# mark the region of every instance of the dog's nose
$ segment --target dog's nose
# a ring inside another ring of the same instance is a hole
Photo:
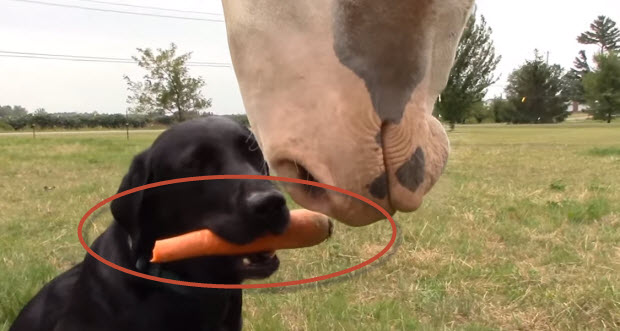
[[[264,192],[256,192],[252,193],[248,196],[247,201],[248,206],[251,213],[258,216],[266,216],[264,217],[276,216],[282,213],[282,211],[286,204],[286,202],[283,196],[280,192],[276,191],[268,191]]]

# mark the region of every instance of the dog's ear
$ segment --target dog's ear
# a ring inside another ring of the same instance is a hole
[[[112,201],[110,208],[116,222],[126,231],[127,231],[134,242],[138,240],[141,221],[141,213],[143,204],[144,190],[135,192]],[[127,190],[147,184],[150,176],[149,155],[149,150],[146,150],[134,157],[128,172],[124,177],[121,183],[118,191],[119,193]]]

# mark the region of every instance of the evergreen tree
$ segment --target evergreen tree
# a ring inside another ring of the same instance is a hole
[[[563,78],[564,84],[563,95],[569,99],[569,100],[574,101],[581,103],[585,102],[585,95],[583,84],[583,78],[587,73],[591,72],[590,65],[589,67],[587,56],[584,50],[580,50],[578,58],[577,56],[573,62],[574,66]]]
[[[577,41],[582,44],[591,45],[599,45],[601,53],[612,51],[620,51],[620,31],[616,26],[616,22],[609,18],[601,14],[590,26],[591,31],[587,31],[578,36]]]
[[[579,52],[579,56],[575,58],[574,63],[573,61],[574,66],[573,70],[580,74],[582,76],[592,71],[589,65],[587,56],[584,49]]]
[[[615,115],[620,113],[620,57],[613,52],[598,54],[595,58],[597,63],[597,69],[584,77],[585,94],[595,119],[599,119],[606,120],[609,124]]]
[[[600,47],[600,54],[611,52],[616,52],[620,51],[620,31],[616,26],[616,22],[606,16],[600,15],[590,26],[590,31],[584,32],[577,37],[577,41],[582,44],[589,45],[596,45]],[[584,77],[588,74],[592,72],[591,66],[589,65],[585,50],[581,50],[578,57],[575,58],[574,67],[563,79],[565,84],[564,95],[571,100],[581,103],[586,103],[584,83]]]
[[[487,88],[497,81],[493,74],[502,56],[496,56],[493,42],[491,38],[492,30],[488,25],[483,15],[478,24],[475,12],[470,18],[458,46],[454,65],[451,70],[447,85],[436,104],[436,111],[442,119],[449,122],[452,130],[457,122],[462,124],[475,104],[480,102],[486,94]]]
[[[567,97],[561,93],[564,85],[562,80],[563,70],[559,65],[548,65],[536,51],[534,60],[526,61],[526,63],[511,73],[508,80],[508,85],[506,89],[507,98],[514,108],[510,121],[514,123],[554,123],[563,121],[568,115],[567,108]]]

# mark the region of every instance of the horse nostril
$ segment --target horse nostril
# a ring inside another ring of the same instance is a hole
[[[277,191],[269,191],[265,192],[260,192],[252,193],[247,199],[248,206],[251,213],[256,215],[267,216],[277,215],[281,213],[286,204],[286,201],[281,193]]]

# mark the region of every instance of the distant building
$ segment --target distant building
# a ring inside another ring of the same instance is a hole
[[[570,112],[576,113],[577,112],[586,112],[590,109],[589,108],[586,104],[582,104],[577,101],[572,101],[570,105],[568,107],[567,111]]]

